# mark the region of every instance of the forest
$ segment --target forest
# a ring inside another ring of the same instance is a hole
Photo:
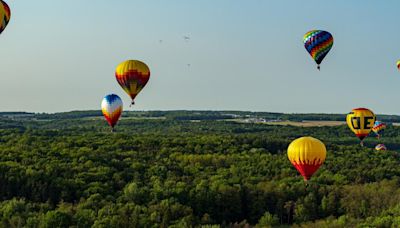
[[[235,118],[258,117],[270,120],[328,120],[345,121],[345,115],[335,114],[295,114],[224,111],[158,111],[124,112],[113,134],[99,110],[50,114],[42,113],[0,113],[0,227],[223,227],[400,227],[400,127],[389,124],[382,138],[378,139],[371,134],[365,141],[365,146],[361,147],[358,140],[346,125],[317,127],[303,127],[270,125],[266,123],[241,123],[230,120]],[[291,141],[302,136],[312,136],[324,142],[327,148],[326,161],[307,184],[288,160],[286,150]],[[400,116],[378,115],[378,119],[391,123],[400,122]],[[374,146],[379,143],[385,143],[388,151],[375,151]]]

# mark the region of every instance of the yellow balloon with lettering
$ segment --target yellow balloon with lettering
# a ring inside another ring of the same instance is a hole
[[[368,136],[374,125],[376,118],[375,114],[370,110],[365,108],[358,108],[354,109],[347,115],[346,120],[348,126],[355,134],[361,141],[366,137]]]

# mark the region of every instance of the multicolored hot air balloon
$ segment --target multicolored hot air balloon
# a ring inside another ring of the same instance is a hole
[[[326,56],[332,47],[333,45],[333,37],[329,32],[320,30],[311,30],[304,35],[303,40],[305,48],[317,64],[318,65],[317,67],[319,71],[320,69],[320,65],[325,56]]]
[[[123,108],[123,104],[121,98],[117,95],[113,94],[109,94],[104,97],[101,104],[102,110],[102,112],[105,118],[111,127],[113,132],[114,131],[114,127],[117,123],[122,113]]]
[[[400,61],[399,59],[396,63],[398,70],[400,70]]]
[[[386,124],[380,121],[375,121],[374,125],[372,129],[372,130],[377,136],[379,140],[380,137],[383,133],[386,128]]]
[[[301,137],[291,142],[289,146],[287,151],[289,160],[304,178],[305,181],[308,181],[311,177],[318,169],[322,165],[325,160],[326,156],[326,148],[324,144],[319,140],[315,138],[311,137]]]
[[[379,151],[383,151],[387,150],[386,146],[383,144],[378,144],[377,146],[376,144],[375,150]]]
[[[147,83],[150,77],[150,71],[148,66],[144,63],[140,61],[136,60],[130,60],[123,62],[117,66],[115,74],[117,80],[120,85],[124,90],[132,99],[132,105],[134,104],[134,100],[136,96],[137,96]]]
[[[4,1],[0,0],[0,18],[1,22],[0,27],[0,35],[6,27],[9,21],[11,16],[11,12],[9,7]]]
[[[363,147],[363,139],[368,136],[368,135],[372,129],[376,119],[375,115],[371,110],[364,108],[357,108],[355,109],[354,109],[347,115],[346,120],[348,126],[356,135],[360,140],[360,143]]]

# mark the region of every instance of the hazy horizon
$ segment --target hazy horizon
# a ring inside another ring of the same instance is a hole
[[[176,111],[201,112],[244,112],[265,113],[272,113],[301,115],[304,114],[311,114],[332,115],[347,115],[348,113],[334,113],[312,112],[283,112],[267,111],[263,111],[241,110],[214,110],[208,109],[210,110],[202,109],[168,109],[170,110],[165,109],[163,110],[159,109],[156,109],[152,110],[123,110],[123,112],[172,112]],[[13,112],[17,113],[22,112],[20,113],[24,113],[43,114],[41,113],[48,114],[66,113],[75,112],[83,112],[96,111],[101,112],[101,109],[89,109],[85,110],[71,110],[56,112],[41,112],[19,111],[0,111],[0,113],[13,113]],[[400,115],[387,113],[373,113],[376,115],[389,115],[400,116]]]
[[[396,105],[399,96],[400,74],[395,64],[400,57],[400,33],[397,29],[399,1],[378,2],[370,0],[361,2],[351,1],[310,1],[306,4],[295,0],[242,2],[229,0],[192,2],[179,0],[164,1],[132,1],[124,0],[112,2],[103,0],[94,2],[80,0],[60,1],[45,0],[26,2],[8,0],[12,19],[0,37],[0,59],[2,63],[0,70],[0,95],[4,98],[0,111],[18,111],[55,113],[76,110],[99,110],[101,101],[106,94],[116,93],[124,100],[124,110],[235,110],[290,113],[349,113],[353,108],[366,107],[377,113],[400,114],[400,106]],[[151,68],[150,82],[138,96],[134,107],[129,107],[129,98],[120,87],[114,77],[115,66],[127,59],[143,60]],[[321,71],[316,70],[316,65],[304,48],[302,41],[303,35],[311,29],[322,29],[331,32],[334,38],[333,48],[321,64]]]

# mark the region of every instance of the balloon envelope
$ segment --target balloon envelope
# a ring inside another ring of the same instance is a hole
[[[375,134],[379,136],[383,134],[383,133],[386,128],[386,124],[380,121],[375,121],[374,125],[372,129],[372,130]]]
[[[377,146],[376,144],[375,150],[380,151],[381,151],[384,150],[382,151],[387,150],[386,146],[383,144],[378,144]]]
[[[123,62],[117,66],[115,74],[116,79],[125,92],[130,96],[132,100],[132,104],[134,104],[134,99],[146,85],[150,77],[150,71],[147,65],[141,61],[135,60],[129,60],[124,62]]]
[[[370,132],[371,131],[376,119],[375,115],[371,110],[364,108],[358,108],[354,109],[347,115],[346,120],[348,126],[361,141],[366,137],[367,137]]]
[[[118,121],[122,113],[123,108],[123,104],[121,98],[117,95],[113,94],[109,94],[104,97],[101,104],[102,110],[102,112],[105,118],[111,127],[111,128],[115,128],[114,127]]]
[[[11,16],[11,12],[9,7],[4,1],[0,0],[0,17],[1,21],[0,28],[0,35],[3,32],[7,25],[9,21]]]
[[[303,177],[305,181],[309,180],[312,176],[324,162],[326,157],[326,148],[324,144],[319,140],[315,138],[311,137],[301,137],[291,142],[289,146],[287,151],[289,160],[292,164],[299,172]]]
[[[399,59],[396,63],[398,69],[400,70],[400,61]]]
[[[304,35],[303,39],[304,45],[306,49],[311,56],[318,65],[318,69],[319,69],[319,65],[328,53],[332,47],[333,45],[333,37],[329,32],[321,30],[311,30]]]

